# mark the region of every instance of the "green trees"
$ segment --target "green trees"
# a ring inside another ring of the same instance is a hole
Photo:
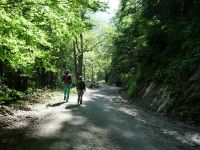
[[[0,29],[1,27],[0,36],[0,83],[6,85],[10,88],[25,91],[30,84],[35,84],[36,87],[43,87],[49,85],[54,86],[58,80],[60,83],[60,76],[66,68],[74,71],[73,42],[80,34],[90,30],[92,26],[88,19],[89,17],[82,14],[85,13],[94,12],[105,8],[107,6],[103,3],[95,0],[82,1],[84,0],[71,1],[37,0],[38,1],[28,0],[17,1],[7,0],[0,0]]]
[[[127,88],[129,96],[137,99],[142,104],[149,108],[159,112],[161,111],[168,114],[173,115],[181,119],[199,122],[198,116],[200,111],[199,100],[199,75],[200,49],[200,2],[197,0],[135,0],[121,0],[121,6],[117,14],[115,21],[117,36],[113,38],[113,41],[115,48],[112,55],[112,72],[110,78],[116,82],[122,81],[123,85]],[[117,80],[116,75],[121,78]]]
[[[112,39],[115,34],[114,27],[111,25],[102,24],[98,27],[98,31],[94,32],[91,32],[86,36],[87,42],[86,50],[84,60],[85,72],[84,76],[87,81],[91,81],[92,84],[96,81],[108,80],[106,79],[110,72],[111,68],[110,67],[112,55],[113,46]]]
[[[156,81],[167,82],[184,81],[191,75],[192,71],[196,68],[199,61],[199,49],[200,45],[199,40],[199,14],[200,2],[195,0],[190,1],[188,0],[174,0],[176,1],[162,0],[122,0],[120,10],[119,10],[115,20],[118,36],[114,40],[114,44],[116,48],[113,54],[112,66],[114,69],[113,74],[120,74],[122,79],[129,90],[130,95],[134,94],[134,92],[142,83],[149,82],[152,80]]]

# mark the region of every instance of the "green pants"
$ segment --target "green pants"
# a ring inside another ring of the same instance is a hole
[[[68,101],[70,92],[71,85],[69,84],[64,84],[64,100]]]

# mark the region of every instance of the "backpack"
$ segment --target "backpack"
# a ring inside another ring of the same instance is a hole
[[[82,90],[84,90],[85,89],[85,85],[84,81],[79,81],[77,85],[77,89]]]
[[[67,84],[71,84],[72,83],[71,76],[72,75],[64,75],[64,83]]]

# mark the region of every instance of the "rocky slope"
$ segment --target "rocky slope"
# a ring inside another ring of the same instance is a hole
[[[198,68],[185,82],[180,84],[166,83],[162,83],[162,84],[155,81],[145,85],[139,90],[138,95],[136,102],[140,105],[141,105],[157,112],[165,113],[177,118],[181,119],[182,121],[186,121],[189,123],[195,123],[199,124],[200,122],[200,72],[200,68]]]

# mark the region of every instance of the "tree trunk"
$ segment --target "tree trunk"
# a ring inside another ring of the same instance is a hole
[[[78,75],[81,76],[83,75],[83,36],[84,35],[80,34],[80,54],[78,56]]]
[[[83,53],[81,53],[78,57],[78,76],[82,76],[83,72],[82,74],[83,68],[82,70],[83,66]]]
[[[78,81],[78,70],[77,57],[76,48],[76,44],[74,41],[73,44],[74,56],[74,60],[75,72],[76,84]]]
[[[86,67],[84,63],[83,68],[83,70],[84,80],[86,80]]]
[[[92,85],[94,85],[94,65],[92,63]]]

